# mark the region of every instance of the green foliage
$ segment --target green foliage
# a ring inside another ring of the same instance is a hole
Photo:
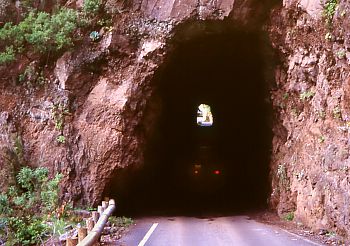
[[[97,23],[99,26],[103,26],[108,29],[110,29],[113,24],[112,19],[111,19],[107,17],[106,18],[102,18],[98,19]],[[109,31],[107,30],[106,30],[107,32]]]
[[[336,57],[337,55],[338,59],[342,59],[346,58],[346,50],[345,49],[341,49],[336,52]]]
[[[17,179],[18,183],[22,189],[24,189],[28,191],[33,191],[34,187],[34,181],[35,183],[34,177],[35,179],[34,173],[31,168],[25,167],[21,169],[17,176]]]
[[[10,187],[7,192],[0,195],[0,227],[4,228],[0,232],[0,236],[6,238],[6,245],[28,245],[39,244],[48,232],[50,232],[50,228],[48,225],[48,219],[58,207],[58,187],[62,175],[58,174],[52,179],[49,179],[48,174],[48,170],[45,168],[40,168],[32,169],[28,167],[23,167],[16,176],[17,180],[17,186]]]
[[[133,219],[131,218],[126,217],[122,216],[124,217],[120,217],[110,216],[108,220],[113,226],[118,227],[128,227],[134,223]]]
[[[37,8],[34,7],[35,3],[35,0],[21,0],[20,5],[21,10],[22,14],[21,12],[22,15],[26,15],[28,12],[33,11]]]
[[[309,90],[307,91],[306,91],[300,94],[300,99],[303,101],[311,99],[313,97],[314,97],[315,94],[316,93],[310,90]]]
[[[7,194],[0,194],[0,214],[4,214],[8,212],[6,208],[10,207],[9,206],[9,203]]]
[[[62,143],[65,143],[66,139],[64,135],[60,135],[56,138],[57,142],[64,144]]]
[[[90,211],[97,211],[97,208],[93,207],[89,207],[91,206],[85,208],[87,209],[85,210]]]
[[[328,237],[335,237],[337,235],[336,232],[332,231],[327,231],[327,233],[325,235]]]
[[[58,118],[56,122],[55,120],[55,128],[58,130],[63,130],[63,120],[59,119]]]
[[[18,82],[22,83],[26,81],[28,84],[32,84],[32,83],[41,85],[41,84],[45,83],[46,80],[44,76],[43,71],[41,71],[34,65],[36,64],[31,64],[27,66],[23,73],[21,73],[18,77]]]
[[[61,134],[57,136],[56,141],[63,144],[66,140],[66,138],[63,134],[65,118],[65,116],[69,114],[69,111],[65,105],[59,104],[58,105],[54,105],[51,110],[52,118],[54,121],[56,130],[60,131]]]
[[[60,104],[56,105],[54,105],[51,110],[52,117],[54,121],[55,125],[55,129],[56,129],[62,132],[64,128],[64,123],[65,115],[67,115],[69,114],[69,110],[64,105]]]
[[[74,10],[70,9],[62,8],[55,14],[51,16],[44,12],[39,12],[38,14],[30,13],[29,15],[21,24],[27,26],[24,30],[28,30],[24,34],[24,38],[29,44],[33,45],[36,50],[41,52],[45,52],[49,50],[58,51],[65,47],[69,47],[73,44],[72,39],[73,33],[77,26],[77,14]]]
[[[85,0],[83,6],[83,11],[88,14],[97,14],[101,8],[101,0]]]
[[[52,211],[56,208],[58,199],[58,192],[57,192],[59,185],[59,183],[62,177],[62,175],[56,175],[54,178],[46,182],[46,184],[43,188],[42,186],[41,197],[42,202],[44,205],[44,210],[46,210],[46,212]]]
[[[18,25],[22,28],[23,32],[20,32],[20,35],[23,35],[23,40],[34,46],[37,51],[45,51],[48,47],[50,39],[52,34],[50,22],[50,15],[44,12],[40,12],[36,14],[32,11],[27,18]]]
[[[8,227],[15,229],[14,234],[10,236],[11,240],[6,243],[13,246],[18,244],[23,245],[28,245],[39,244],[42,240],[49,228],[46,224],[43,224],[42,220],[38,217],[32,217],[29,216],[20,218],[16,217],[10,217],[8,221]]]
[[[323,15],[326,19],[327,24],[331,24],[332,23],[333,17],[338,6],[338,0],[329,0],[325,3],[323,11]]]
[[[11,45],[12,46],[8,46],[4,49],[6,50],[2,52],[0,52],[0,65],[6,64],[11,62],[15,60],[15,52],[13,46]]]
[[[284,220],[288,221],[292,221],[294,218],[294,212],[288,212],[290,213],[286,213],[283,217]]]
[[[95,31],[91,32],[89,36],[91,40],[95,42],[96,41],[100,39],[100,35],[99,32]]]
[[[53,42],[55,43],[55,49],[60,50],[73,44],[72,35],[75,30],[76,30],[77,26],[77,12],[71,9],[65,9],[63,8],[56,14],[51,17],[51,24],[52,32],[54,36]]]
[[[51,15],[45,12],[39,12],[37,13],[33,11],[29,13],[27,17],[17,25],[13,25],[12,23],[6,23],[3,28],[0,29],[0,42],[5,44],[10,43],[10,46],[5,46],[5,50],[0,55],[0,65],[14,60],[15,55],[15,51],[19,51],[28,46],[32,46],[36,52],[44,53],[49,51],[58,52],[73,45],[73,34],[78,25],[78,15],[75,10],[64,8],[60,8],[57,12]]]
[[[6,190],[9,186],[16,185],[17,181],[16,179],[16,175],[19,171],[22,166],[24,166],[25,162],[23,154],[23,145],[21,137],[17,135],[15,135],[11,138],[13,143],[8,146],[5,146],[2,151],[1,156],[4,161],[3,165],[0,169],[0,183],[1,187],[0,191],[2,191]]]
[[[318,139],[319,143],[324,143],[326,139],[325,136],[322,135],[318,137],[320,138]]]
[[[23,158],[23,145],[21,137],[17,135],[14,140],[14,144],[13,149],[14,152],[17,157],[22,163],[22,165],[24,161]]]
[[[341,109],[339,106],[337,106],[333,108],[333,117],[336,119],[340,119],[342,118]]]
[[[61,218],[59,219],[55,218],[55,220],[54,218],[51,225],[52,227],[52,234],[55,235],[59,235],[57,236],[64,234],[65,230],[65,228],[67,225],[67,224],[66,220],[65,220]]]
[[[7,22],[0,30],[0,41],[13,40],[21,41],[22,42],[24,40],[20,40],[23,36],[24,35],[19,35],[18,39],[14,39],[16,38],[16,32],[19,31],[19,26],[14,26],[11,22]],[[19,43],[14,44],[17,46],[18,44]]]

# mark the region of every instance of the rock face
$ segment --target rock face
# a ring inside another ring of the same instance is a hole
[[[157,111],[152,114],[154,86],[152,82],[156,73],[172,50],[174,36],[180,27],[207,20],[230,20],[234,26],[247,30],[262,30],[264,18],[269,15],[274,1],[235,0],[207,1],[178,0],[168,1],[142,0],[127,3],[114,19],[114,29],[104,34],[101,40],[63,55],[52,69],[50,78],[42,87],[14,85],[15,72],[8,72],[2,67],[0,106],[0,145],[3,150],[13,150],[14,139],[20,135],[23,141],[23,158],[29,165],[49,167],[52,172],[61,172],[65,175],[62,186],[64,199],[93,204],[97,203],[114,175],[122,168],[143,165],[143,151],[147,138],[152,132],[152,122],[157,118]],[[271,89],[271,99],[274,109],[273,131],[274,135],[271,162],[272,193],[269,204],[280,213],[295,212],[296,219],[315,229],[319,228],[333,230],[344,235],[350,235],[350,183],[349,168],[350,90],[349,65],[350,60],[349,13],[350,5],[345,1],[341,1],[331,24],[333,28],[327,27],[322,18],[323,5],[317,0],[285,0],[282,5],[272,9],[270,25],[265,26],[269,33],[271,43],[280,58],[275,70],[275,83]],[[5,158],[1,158],[0,168],[5,167]],[[189,28],[192,36],[198,30]]]
[[[306,225],[316,229],[326,228],[342,235],[349,235],[350,224],[350,213],[348,204],[350,199],[349,156],[349,110],[348,106],[349,70],[349,20],[345,17],[345,13],[349,7],[348,3],[342,1],[338,6],[333,19],[328,25],[318,17],[322,15],[322,10],[317,1],[285,1],[283,9],[273,11],[270,30],[272,43],[280,53],[281,63],[276,70],[276,85],[272,92],[272,97],[277,119],[273,128],[274,134],[271,170],[273,179],[271,203],[278,208],[279,213],[294,211],[297,219]]]
[[[133,9],[141,11],[147,18],[151,19],[155,19],[159,21],[164,21],[172,19],[175,20],[180,21],[192,18],[194,17],[201,20],[213,19],[222,18],[228,15],[232,11],[234,3],[234,0],[221,0],[217,1],[201,0],[200,1],[192,0],[183,1],[179,0],[174,0],[170,1],[164,0],[159,1],[155,0],[147,1],[134,2]]]

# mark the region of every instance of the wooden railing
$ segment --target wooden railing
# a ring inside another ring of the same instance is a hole
[[[98,206],[97,211],[93,211],[90,218],[86,219],[86,227],[78,227],[78,237],[72,237],[68,238],[66,242],[66,246],[91,246],[100,240],[101,235],[108,219],[112,214],[116,207],[115,202],[112,198],[108,201],[103,201],[101,206]]]

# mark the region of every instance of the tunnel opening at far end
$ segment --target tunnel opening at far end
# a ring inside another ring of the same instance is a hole
[[[180,213],[191,212],[234,212],[249,209],[260,209],[266,205],[269,192],[269,163],[271,144],[271,107],[267,101],[269,87],[266,81],[266,58],[263,50],[267,47],[260,32],[246,32],[231,28],[230,23],[216,22],[202,22],[198,25],[189,25],[175,37],[174,50],[154,80],[154,96],[158,101],[158,112],[152,112],[157,118],[152,136],[147,140],[145,148],[145,163],[137,173],[125,169],[115,179],[110,187],[112,196],[118,197],[120,213],[132,214],[137,213],[149,213],[163,211]],[[210,106],[211,119],[207,118],[207,125],[198,122],[200,104]]]

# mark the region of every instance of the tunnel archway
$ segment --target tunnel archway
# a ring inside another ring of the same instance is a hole
[[[269,160],[272,135],[270,122],[271,116],[271,107],[268,102],[269,92],[265,68],[266,58],[264,52],[266,45],[260,32],[249,32],[235,29],[230,22],[205,22],[186,24],[174,38],[174,50],[153,80],[155,102],[159,103],[158,112],[152,113],[157,119],[152,136],[147,141],[145,152],[145,162],[142,168],[136,172],[128,169],[119,172],[119,178],[115,179],[111,186],[111,195],[118,197],[120,212],[128,214],[143,211],[147,213],[154,211],[199,211],[207,209],[211,211],[233,211],[265,207],[269,192]],[[201,127],[196,123],[197,109],[200,104],[210,105],[215,121],[211,127]],[[206,169],[220,167],[220,174],[213,178],[208,175],[196,181],[193,166],[198,163]]]

